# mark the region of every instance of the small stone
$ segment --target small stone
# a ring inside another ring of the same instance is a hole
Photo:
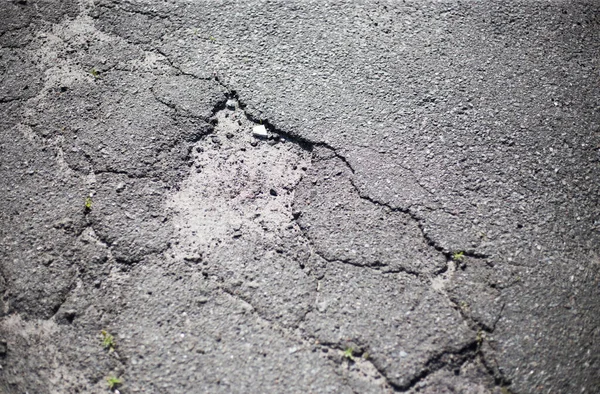
[[[218,136],[212,136],[212,138],[211,139],[214,144],[220,144],[221,142]]]
[[[404,351],[400,351],[399,355],[400,355],[401,358],[403,358],[407,356],[407,353]]]
[[[267,138],[268,136],[267,130],[266,129],[264,125],[258,125],[253,128],[253,136],[259,138]]]
[[[226,136],[228,139],[232,139],[234,136],[235,135],[231,132],[227,132],[226,135]]]
[[[115,191],[116,190],[117,192],[121,192],[125,189],[125,185],[126,186],[124,182],[120,182],[116,187]]]
[[[230,109],[235,109],[237,104],[235,100],[233,99],[228,99],[226,102],[226,107]]]

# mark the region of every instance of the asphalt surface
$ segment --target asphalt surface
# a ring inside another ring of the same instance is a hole
[[[600,391],[600,6],[596,1],[382,2],[202,2],[178,0],[3,0],[0,11],[0,393],[194,393],[215,392],[446,393],[592,393]]]

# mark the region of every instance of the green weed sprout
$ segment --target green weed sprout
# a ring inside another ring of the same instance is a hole
[[[483,342],[485,338],[485,334],[480,328],[477,333],[476,340],[478,347],[480,347]]]
[[[105,349],[109,349],[109,352],[113,352],[115,348],[116,344],[113,336],[105,330],[101,330],[102,340],[102,344]]]
[[[456,252],[452,255],[452,259],[455,261],[457,261],[462,262],[464,259],[464,252],[462,251],[458,252]]]
[[[349,348],[346,348],[343,353],[344,358],[348,359],[352,361],[354,361],[353,350],[350,346]]]
[[[93,202],[92,203],[92,198],[88,196],[89,197],[86,197],[84,205],[84,208],[86,212],[90,212],[91,211]]]
[[[108,376],[106,379],[109,389],[111,389],[111,390],[117,386],[122,384],[123,383],[123,379],[115,377],[116,376]]]

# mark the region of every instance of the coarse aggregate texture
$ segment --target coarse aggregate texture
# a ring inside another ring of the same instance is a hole
[[[6,0],[0,8],[0,393],[108,392],[107,377],[122,378],[118,392],[301,392],[520,393],[595,392],[600,385],[600,103],[600,7],[595,1],[383,2],[200,2],[180,0]],[[113,336],[115,342],[104,347],[102,330]]]

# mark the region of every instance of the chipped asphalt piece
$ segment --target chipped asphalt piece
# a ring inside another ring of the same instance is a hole
[[[120,392],[480,392],[507,393],[592,391],[599,385],[599,324],[599,116],[593,104],[600,93],[593,72],[598,57],[599,7],[586,3],[443,4],[435,2],[390,4],[233,3],[215,7],[180,1],[4,1],[0,6],[0,151],[1,155],[0,304],[0,392],[106,392],[106,377],[121,377]],[[117,349],[111,353],[102,348],[100,330],[114,334]]]

